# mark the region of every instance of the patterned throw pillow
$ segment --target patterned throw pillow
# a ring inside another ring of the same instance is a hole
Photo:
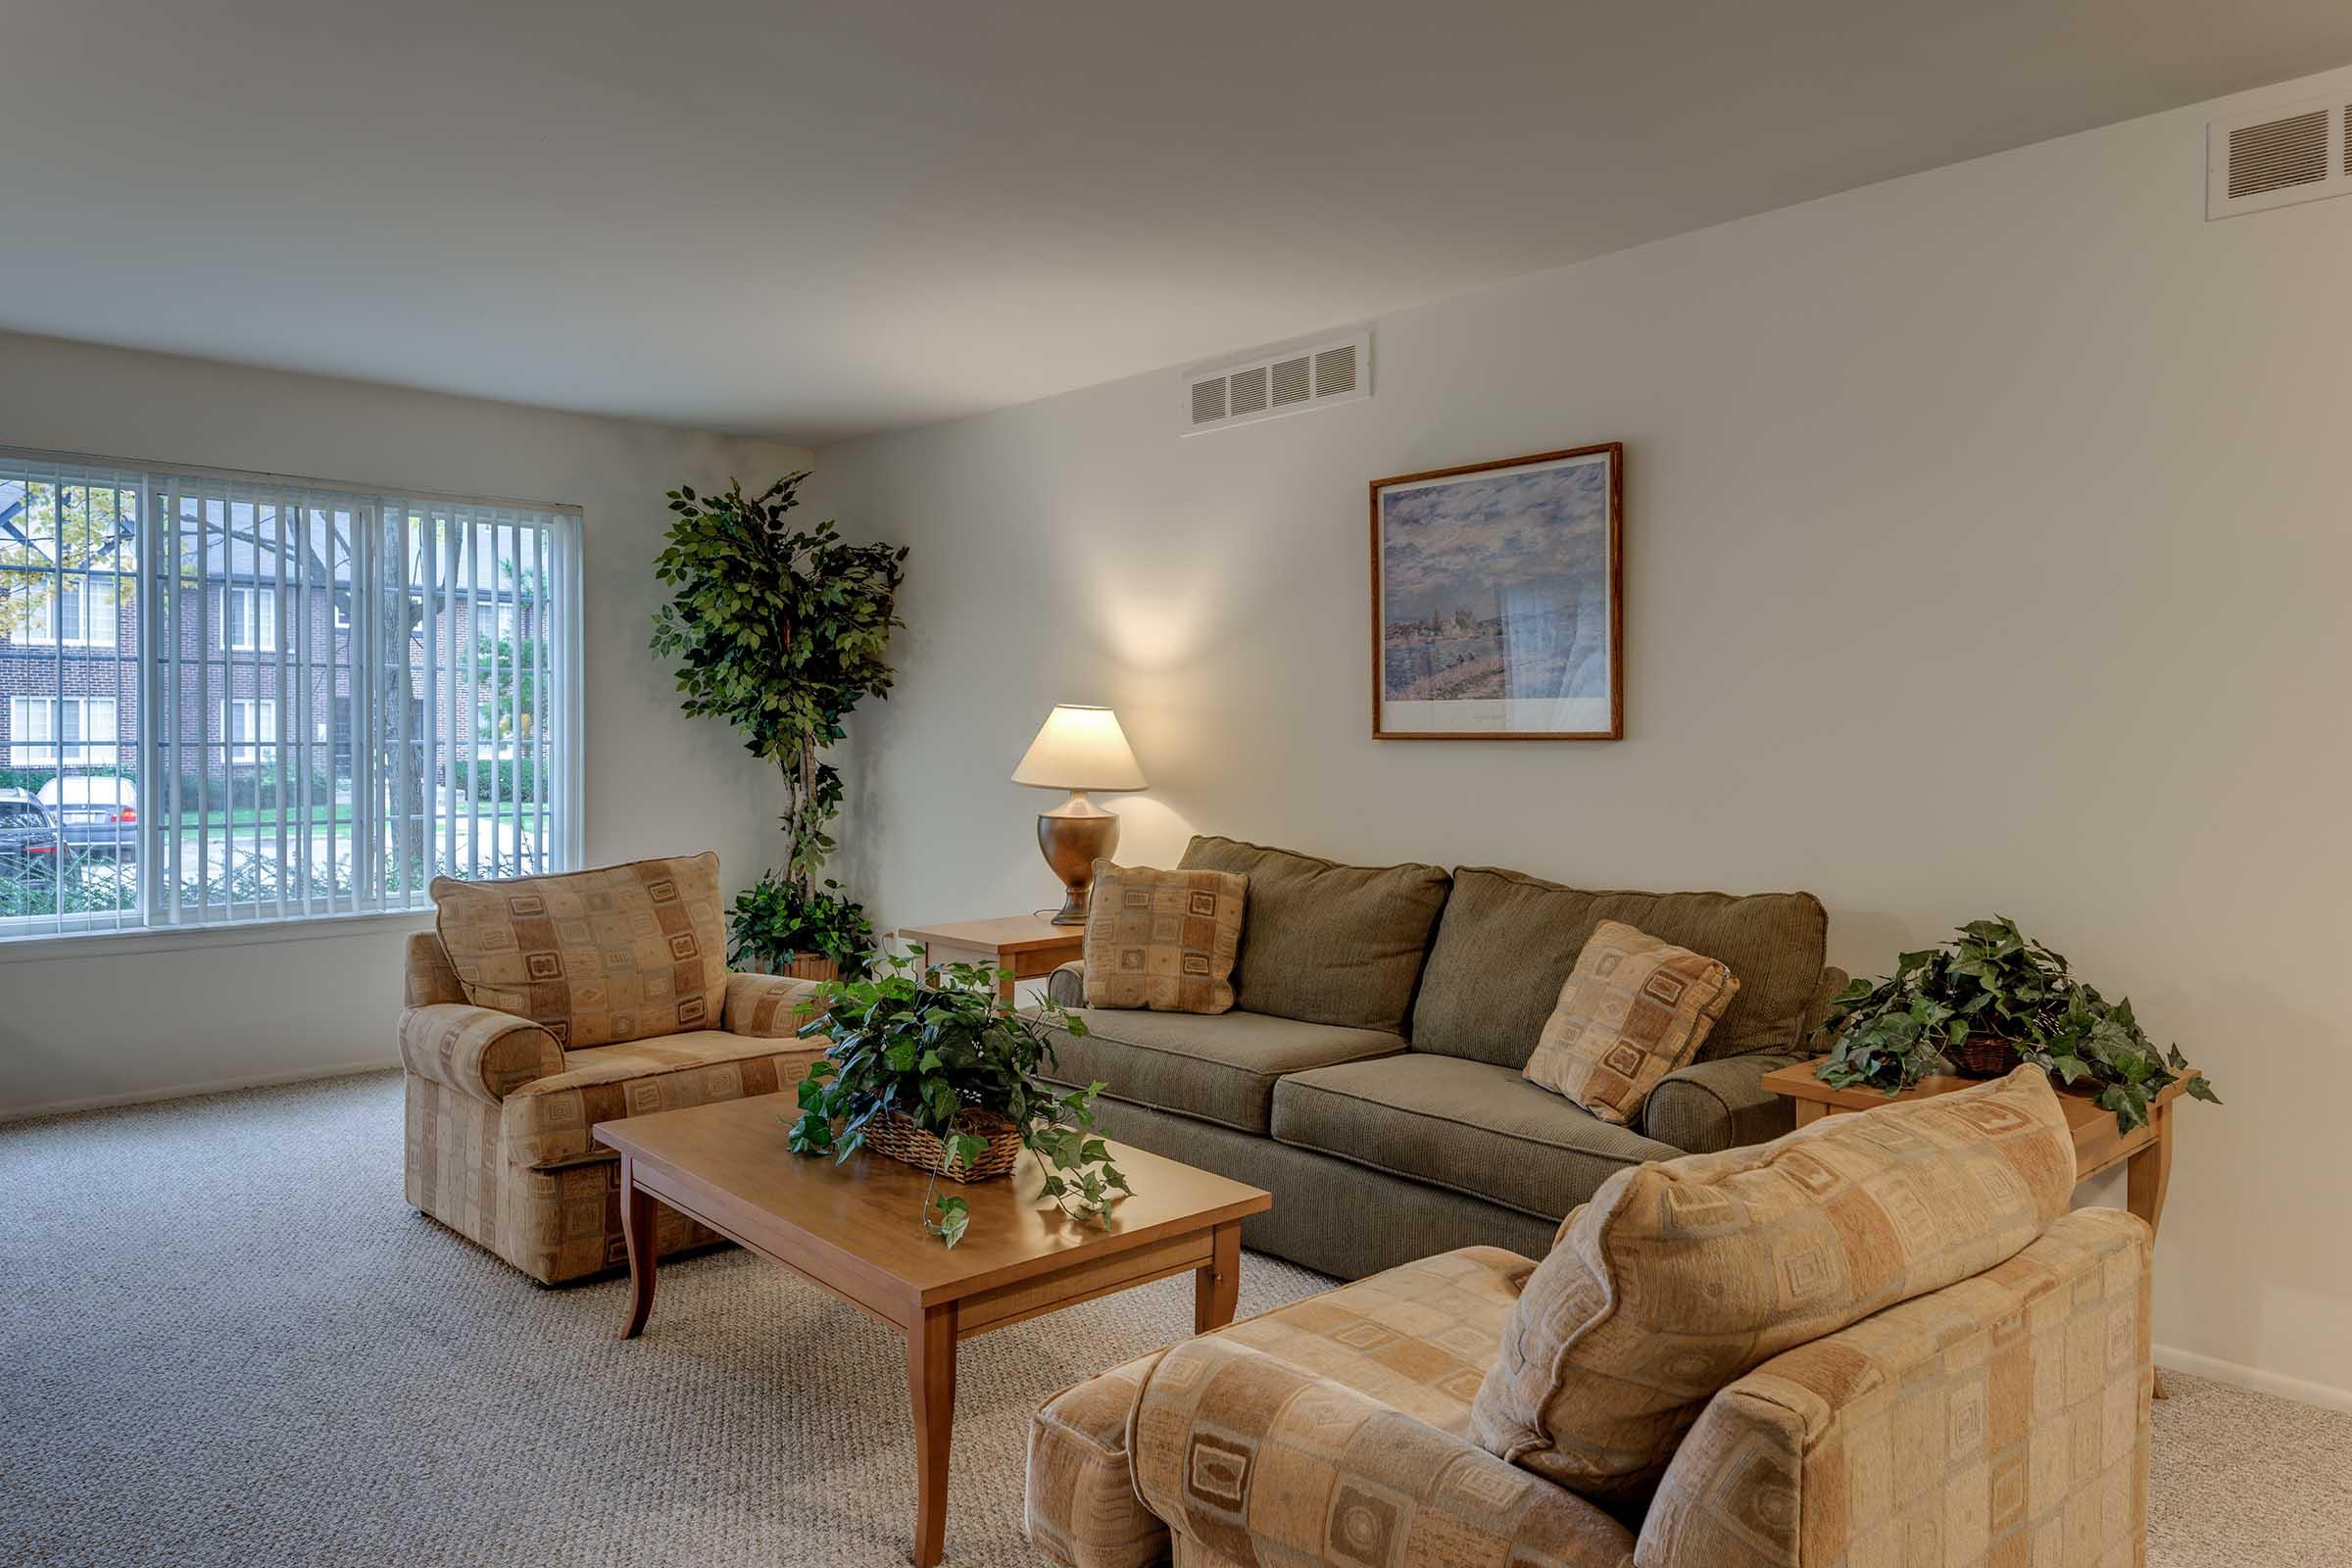
[[[1470,1438],[1489,1451],[1599,1502],[1639,1499],[1657,1482],[1684,1435],[1717,1392],[1773,1356],[2007,1261],[2066,1212],[2075,1182],[2075,1151],[2063,1109],[2041,1069],[2027,1064],[2000,1081],[1865,1111],[1827,1116],[1769,1145],[1644,1165],[1613,1175],[1570,1220],[1524,1289],[1472,1408]]]
[[[1243,874],[1212,870],[1167,870],[1119,866],[1098,859],[1083,948],[1087,1006],[1213,1014],[1230,1010],[1237,1002],[1231,978],[1239,949],[1249,879]]]
[[[478,883],[440,877],[431,882],[439,937],[470,1004],[522,1016],[546,1027],[567,1051],[719,1027],[726,983],[725,923],[716,855],[705,854],[549,876]]]
[[[1668,1074],[1690,1062],[1739,989],[1739,981],[1723,962],[1648,937],[1629,925],[1603,919],[1583,950],[1524,1070],[1524,1077],[1572,1101],[1605,1122],[1631,1124],[1650,1091]]]

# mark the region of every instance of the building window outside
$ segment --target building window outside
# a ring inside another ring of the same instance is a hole
[[[113,699],[29,697],[12,696],[9,700],[10,761],[13,766],[33,768],[72,764],[114,764],[119,759],[117,704]]]

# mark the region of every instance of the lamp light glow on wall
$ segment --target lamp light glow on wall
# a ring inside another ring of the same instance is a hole
[[[1038,816],[1038,841],[1045,859],[1065,887],[1065,903],[1052,923],[1080,926],[1087,921],[1095,860],[1111,857],[1119,838],[1119,818],[1088,799],[1090,792],[1140,791],[1147,781],[1110,708],[1060,704],[1053,710],[1010,778],[1025,786],[1065,789],[1072,793],[1061,805]]]

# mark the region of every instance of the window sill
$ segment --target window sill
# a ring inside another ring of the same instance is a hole
[[[430,907],[419,910],[384,911],[290,917],[229,924],[91,931],[53,935],[0,936],[0,965],[48,960],[80,959],[191,950],[265,945],[389,932],[413,932],[430,929],[435,913]]]

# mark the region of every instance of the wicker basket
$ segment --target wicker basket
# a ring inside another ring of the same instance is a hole
[[[1963,1045],[1944,1048],[1943,1054],[1957,1076],[1975,1079],[1988,1079],[2004,1076],[2019,1064],[2018,1048],[2023,1042],[2005,1038],[1978,1035],[1972,1032]]]
[[[973,1184],[1009,1175],[1022,1149],[1020,1129],[1014,1122],[999,1113],[974,1107],[960,1113],[955,1130],[987,1139],[987,1150],[968,1166],[959,1159],[941,1164],[947,1152],[944,1141],[904,1114],[893,1111],[866,1124],[864,1148],[960,1184]]]

